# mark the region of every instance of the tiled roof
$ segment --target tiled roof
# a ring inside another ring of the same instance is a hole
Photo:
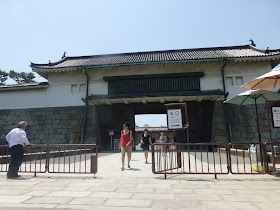
[[[280,49],[274,50],[265,50],[259,49],[251,45],[244,45],[242,46],[221,47],[209,48],[185,49],[180,50],[160,51],[145,52],[129,53],[118,54],[100,55],[86,56],[74,57],[65,57],[61,60],[57,62],[45,64],[39,64],[31,63],[31,67],[32,67],[34,71],[45,70],[49,70],[67,68],[90,67],[102,67],[124,65],[151,64],[155,63],[174,62],[183,62],[199,60],[206,60],[213,61],[223,59],[250,58],[268,57],[280,55]]]
[[[44,82],[38,83],[39,82],[35,82],[31,83],[18,84],[6,85],[0,85],[0,91],[8,91],[12,90],[27,89],[44,88],[48,87],[48,82]]]
[[[154,97],[173,96],[190,96],[209,95],[223,95],[224,93],[222,90],[218,89],[217,90],[213,90],[197,91],[189,91],[171,92],[162,92],[144,93],[138,93],[120,94],[102,95],[93,95],[89,96],[89,100],[108,99],[126,98],[130,98],[149,97]]]

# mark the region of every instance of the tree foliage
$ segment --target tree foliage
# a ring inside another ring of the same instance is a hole
[[[0,85],[4,85],[6,80],[8,79],[8,73],[4,71],[3,72],[0,68]]]
[[[27,83],[36,82],[33,80],[35,77],[34,73],[30,72],[31,73],[21,72],[16,72],[13,70],[12,69],[9,73],[9,77],[15,81],[19,84]]]

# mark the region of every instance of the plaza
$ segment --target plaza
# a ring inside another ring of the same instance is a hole
[[[269,175],[218,175],[216,181],[213,175],[168,175],[166,180],[163,175],[153,175],[151,167],[151,153],[149,153],[149,164],[144,164],[144,156],[143,152],[137,151],[132,153],[131,168],[121,171],[120,157],[120,153],[100,153],[98,160],[98,171],[95,178],[92,174],[39,174],[35,177],[31,174],[21,173],[22,177],[17,179],[6,179],[5,173],[0,173],[0,209],[7,209],[106,209],[217,209],[278,209],[280,204],[279,200],[280,192],[280,178]]]

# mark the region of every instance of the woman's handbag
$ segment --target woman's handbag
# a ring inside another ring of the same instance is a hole
[[[140,147],[143,148],[144,147],[144,143],[141,143]]]

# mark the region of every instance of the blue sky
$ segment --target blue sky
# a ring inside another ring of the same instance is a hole
[[[279,16],[280,1],[274,0],[265,1],[261,0],[210,0],[127,0],[50,0],[46,1],[40,0],[0,0],[0,69],[7,71],[12,70],[30,72],[30,61],[37,63],[46,63],[60,60],[62,55],[65,50],[68,56],[76,56],[144,51],[182,49],[206,47],[242,45],[249,44],[249,39],[253,38],[259,48],[270,49],[280,48],[279,33],[280,35]],[[36,81],[45,81],[37,75]]]
[[[146,115],[142,114],[140,115],[136,115],[135,118],[135,122],[138,126],[142,127],[146,124],[150,126],[151,127],[167,126],[167,118],[166,114],[158,114],[154,115],[152,114]]]

